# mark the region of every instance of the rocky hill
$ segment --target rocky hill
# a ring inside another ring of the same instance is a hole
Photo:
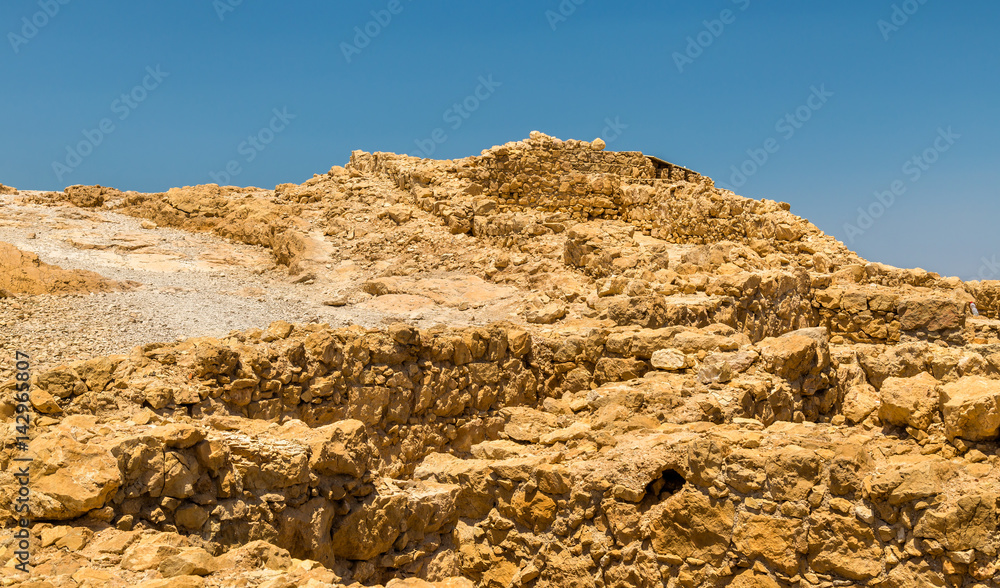
[[[607,152],[603,144],[533,135],[462,160],[437,161],[387,153],[354,152],[346,166],[274,190],[207,185],[149,194],[78,185],[57,193],[23,191],[0,195],[0,283],[23,283],[24,264],[75,279],[73,288],[8,289],[0,310],[5,329],[0,464],[0,558],[5,586],[215,586],[560,587],[999,587],[1000,282],[972,282],[867,262],[779,202],[747,199],[715,187],[710,178],[640,153]]]

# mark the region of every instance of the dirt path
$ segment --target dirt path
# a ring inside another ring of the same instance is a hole
[[[350,262],[327,266],[329,279],[323,284],[295,283],[284,267],[276,266],[267,249],[230,242],[208,233],[193,233],[165,228],[143,229],[138,219],[106,211],[24,203],[28,191],[19,196],[0,196],[0,240],[38,255],[42,261],[68,269],[89,269],[114,280],[138,282],[131,291],[61,296],[24,296],[0,300],[0,326],[3,330],[0,379],[7,378],[14,351],[21,350],[33,355],[37,369],[97,356],[127,352],[136,345],[199,336],[221,336],[234,330],[265,327],[275,320],[328,323],[334,326],[353,324],[376,327],[402,319],[418,326],[486,324],[505,315],[494,307],[463,310],[439,305],[423,296],[393,296],[373,298],[358,291],[367,273]],[[351,291],[349,304],[337,308],[323,303]],[[502,304],[507,311],[513,310],[513,291]],[[459,284],[471,276],[449,276]]]

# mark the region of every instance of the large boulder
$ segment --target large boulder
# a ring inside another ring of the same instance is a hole
[[[791,332],[779,337],[769,337],[756,344],[762,360],[767,371],[790,380],[795,380],[807,374],[817,374],[828,366],[830,361],[826,328],[810,328]]]
[[[93,208],[102,207],[108,199],[119,197],[122,194],[116,189],[97,185],[91,186],[76,185],[65,188],[63,198],[71,204],[78,207],[89,208]]]
[[[938,408],[940,395],[937,379],[925,372],[911,378],[902,378],[890,377],[885,380],[880,391],[881,402],[879,417],[883,423],[925,430],[929,427]]]
[[[818,513],[809,518],[810,527],[808,538],[808,556],[810,567],[816,572],[837,574],[853,580],[866,580],[883,573],[882,550],[879,541],[870,527],[864,524],[854,516],[842,516],[831,513]]]
[[[365,425],[358,420],[345,420],[316,429],[314,438],[310,444],[310,469],[323,475],[348,475],[358,479],[368,470],[372,452],[368,446]]]
[[[117,459],[106,449],[98,445],[81,443],[68,434],[61,431],[40,435],[29,445],[29,452],[36,456],[32,463],[31,488],[33,496],[32,515],[39,519],[53,519],[64,520],[77,518],[92,510],[104,507],[122,483]]]
[[[457,501],[462,489],[458,486],[427,481],[413,482],[386,482],[368,500],[342,519],[330,538],[331,551],[336,557],[351,560],[368,560],[387,552],[405,532],[407,541],[420,542],[425,534],[439,532],[454,524],[458,520]]]
[[[923,296],[915,298],[906,299],[899,303],[897,311],[903,331],[924,330],[933,332],[960,328],[965,325],[965,307],[964,303],[948,298],[940,296]]]
[[[947,436],[951,438],[959,437],[970,440],[978,441],[995,439],[1000,431],[1000,380],[991,380],[977,376],[963,377],[955,382],[943,386],[941,392],[941,408]]]

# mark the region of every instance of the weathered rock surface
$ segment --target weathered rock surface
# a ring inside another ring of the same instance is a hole
[[[106,279],[93,272],[81,270],[64,270],[58,267],[41,262],[37,255],[22,251],[6,243],[0,243],[0,293],[7,292],[1,296],[13,294],[59,294],[99,292],[118,290],[129,286]]]
[[[276,322],[226,335],[141,345],[122,355],[84,358],[31,374],[31,391],[19,397],[15,380],[0,387],[3,445],[0,451],[0,513],[13,522],[20,484],[14,458],[30,452],[32,574],[21,572],[13,530],[0,543],[0,563],[13,586],[174,586],[601,587],[997,587],[1000,472],[1000,282],[972,282],[866,262],[780,203],[743,199],[689,170],[637,153],[609,153],[602,142],[562,141],[534,132],[530,139],[485,150],[481,156],[441,162],[391,154],[355,152],[347,166],[272,190],[198,185],[150,195],[80,185],[36,201],[107,208],[144,219],[143,232],[165,227],[210,232],[264,248],[305,289],[343,275],[357,283],[327,299],[342,308],[485,312],[468,326],[422,328],[394,319],[381,328]],[[32,407],[32,436],[18,448],[18,406]],[[142,231],[115,239],[114,248],[151,247]],[[73,247],[103,252],[79,234]],[[975,300],[983,316],[968,316],[967,301]]]

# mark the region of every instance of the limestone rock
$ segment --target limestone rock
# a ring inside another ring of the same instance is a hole
[[[181,576],[204,576],[215,572],[217,568],[216,558],[201,548],[187,548],[176,554],[165,558],[157,565],[157,569],[164,577],[169,578]]]
[[[676,371],[691,367],[692,363],[686,355],[679,351],[671,349],[662,349],[654,352],[651,358],[651,364],[654,368],[671,371]]]
[[[260,567],[270,570],[286,570],[292,565],[292,559],[288,551],[262,540],[254,540],[229,551],[216,559],[217,569],[225,569],[237,566],[245,566]]]
[[[136,588],[202,588],[205,584],[205,580],[198,576],[178,576],[170,578],[147,580],[136,585]]]
[[[937,331],[960,328],[965,325],[965,311],[963,303],[943,297],[928,296],[907,299],[901,302],[898,311],[902,329],[907,330],[925,329],[929,331]]]
[[[72,205],[84,208],[102,207],[108,199],[120,196],[121,193],[117,189],[100,186],[88,186],[76,185],[65,188],[64,192],[66,200]]]
[[[121,563],[122,568],[135,571],[142,571],[157,568],[168,559],[181,553],[182,549],[173,545],[157,543],[155,539],[148,542],[143,542],[133,546],[124,553]]]
[[[402,487],[389,482],[359,508],[343,519],[333,533],[330,546],[335,555],[349,560],[366,560],[386,552],[400,537],[404,532],[409,536],[419,536],[438,531],[457,520],[456,500],[461,490],[458,486],[428,482],[404,483]]]
[[[114,494],[122,482],[117,460],[103,447],[79,443],[68,434],[56,433],[43,435],[32,441],[30,449],[36,457],[32,464],[32,490],[37,500],[31,511],[41,518],[64,520],[77,518],[92,510],[103,507]]]
[[[742,553],[752,559],[762,558],[785,573],[792,575],[796,573],[801,556],[806,550],[806,527],[800,519],[782,518],[760,515],[747,517],[737,522],[733,537],[734,546]]]
[[[311,445],[310,468],[325,475],[345,474],[359,479],[368,469],[371,456],[364,424],[356,420],[346,420],[315,430],[321,440],[315,441]]]
[[[525,314],[527,322],[535,324],[552,324],[566,316],[568,309],[564,303],[556,301],[537,308],[529,308]]]
[[[761,341],[758,345],[761,357],[769,371],[790,380],[796,379],[816,369],[818,358],[817,354],[818,345],[814,338],[793,332],[776,338],[769,338]]]
[[[955,382],[944,385],[941,389],[941,411],[947,434],[950,438],[959,437],[971,440],[982,440],[995,439],[1000,431],[1000,381],[987,379],[977,376],[963,378]]]
[[[930,425],[938,409],[940,395],[937,380],[927,372],[917,376],[909,378],[887,378],[883,383],[880,391],[881,403],[878,415],[883,422],[899,426],[908,426],[925,431]]]
[[[853,580],[865,580],[880,574],[885,570],[881,563],[882,549],[871,528],[864,526],[853,516],[841,516],[834,514],[817,514],[810,520],[808,544],[809,565],[816,571],[822,573],[832,572]]]

